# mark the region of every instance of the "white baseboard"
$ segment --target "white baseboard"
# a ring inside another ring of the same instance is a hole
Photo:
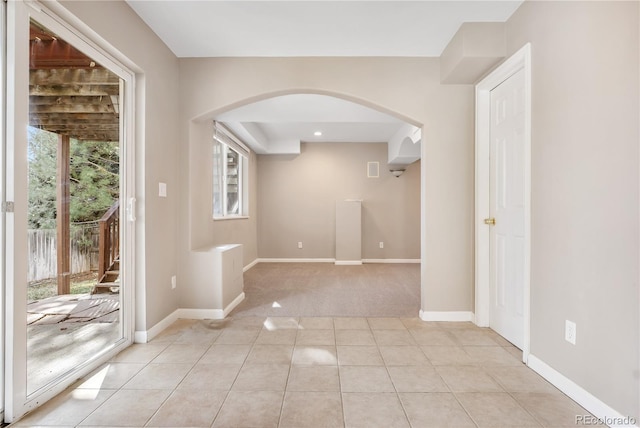
[[[334,263],[336,259],[330,258],[260,258],[256,260],[259,263]]]
[[[421,263],[421,259],[364,259],[361,261],[338,261],[334,258],[258,258],[244,268],[245,272],[258,263],[334,263],[337,265],[357,265],[365,263],[373,263],[406,264],[417,264]]]
[[[245,299],[245,294],[246,293],[242,292],[228,305],[224,308],[221,319],[225,318],[229,313]]]
[[[179,319],[212,319],[216,320],[223,319],[239,304],[246,298],[244,292],[239,295],[224,309],[201,309],[181,308],[177,309],[172,313],[159,322],[150,329],[145,331],[134,331],[134,343],[147,343],[172,324]]]
[[[243,272],[245,272],[252,268],[253,267],[260,262],[260,259],[256,259],[250,263],[243,268]]]
[[[134,331],[134,337],[133,342],[135,343],[139,343],[143,344],[148,342],[147,337],[147,331]]]
[[[335,265],[344,266],[349,266],[362,265],[364,261],[360,260],[336,260],[335,263]]]
[[[420,319],[424,321],[433,321],[456,322],[474,322],[474,316],[473,312],[467,311],[426,311],[420,310],[419,315]]]
[[[164,330],[176,321],[179,317],[179,313],[180,309],[177,309],[155,325],[148,330],[144,331],[134,331],[134,343],[147,343]]]
[[[421,259],[364,259],[361,261],[338,261],[334,258],[258,258],[244,268],[245,272],[258,263],[334,263],[337,265],[359,265],[364,263],[399,264],[417,264],[421,263]]]
[[[527,365],[536,372],[588,411],[607,425],[611,427],[637,427],[637,421],[633,418],[624,416],[560,373],[532,354],[529,354]]]
[[[216,320],[224,318],[224,311],[221,309],[200,309],[186,308],[178,309],[179,314],[178,318],[183,319],[203,320],[208,319],[212,319]]]

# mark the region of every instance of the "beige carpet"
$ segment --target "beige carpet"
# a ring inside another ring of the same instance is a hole
[[[244,274],[245,300],[230,314],[235,317],[242,316],[307,316],[358,317],[417,317],[420,307],[420,264],[366,264],[359,266],[336,266],[331,263],[259,263]]]

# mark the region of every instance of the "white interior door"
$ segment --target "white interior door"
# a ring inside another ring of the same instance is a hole
[[[490,96],[491,113],[490,136],[490,218],[486,222],[490,227],[490,327],[522,350],[524,339],[524,283],[525,261],[525,134],[525,89],[524,70],[520,70],[492,90]]]

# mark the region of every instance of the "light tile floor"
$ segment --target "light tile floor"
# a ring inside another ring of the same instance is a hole
[[[589,413],[521,363],[521,352],[491,330],[479,328],[469,323],[428,323],[415,318],[355,318],[240,317],[219,321],[179,320],[148,344],[135,344],[63,393],[12,426],[254,427],[385,427],[552,427],[575,426],[576,416]]]

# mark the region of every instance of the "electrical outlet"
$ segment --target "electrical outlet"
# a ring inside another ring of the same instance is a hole
[[[379,248],[382,249],[384,248],[384,242],[380,241],[382,242],[379,242]]]
[[[174,289],[175,289],[177,284],[176,277],[175,275],[171,277],[171,288]]]
[[[298,248],[301,249],[303,248],[303,244],[300,240],[300,242],[298,242]]]
[[[573,321],[566,320],[565,323],[565,340],[574,345],[576,344],[576,325]]]

